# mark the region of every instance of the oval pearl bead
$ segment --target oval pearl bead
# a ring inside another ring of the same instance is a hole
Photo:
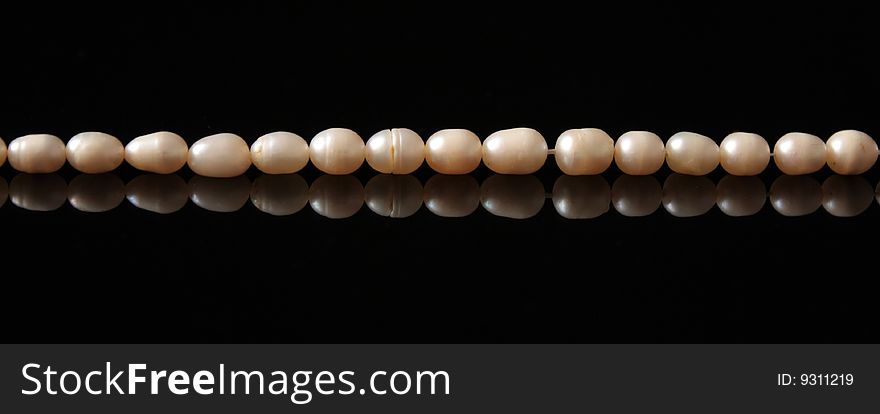
[[[602,173],[610,167],[614,156],[614,140],[601,129],[591,128],[582,129],[571,129],[564,132],[560,135],[555,144],[555,158],[557,165],[564,174],[571,175],[593,175]]]
[[[569,219],[588,219],[597,217],[608,212],[611,200],[611,190],[606,180],[600,176],[575,176],[563,175],[558,178],[554,184],[552,192],[552,200],[555,208],[562,217]]]
[[[26,210],[37,211],[52,211],[62,207],[67,199],[67,185],[63,178],[57,174],[36,174],[22,173],[14,176],[9,185],[9,197],[11,202],[15,205]]]
[[[424,203],[429,210],[437,216],[446,217],[464,217],[473,213],[480,204],[480,190],[479,183],[470,175],[450,175],[436,174],[427,181],[424,188]]]
[[[362,165],[365,157],[364,153],[365,145],[361,137],[352,130],[343,128],[330,128],[319,133],[311,140],[309,148],[310,152],[310,158],[315,167],[328,174],[341,175],[353,173]]]
[[[720,162],[723,168],[730,174],[740,176],[750,176],[757,175],[764,171],[769,163],[770,157],[770,150],[769,145],[765,139],[758,134],[738,132],[730,134],[722,140],[720,148]]]
[[[477,135],[467,129],[445,129],[432,134],[426,142],[426,161],[431,168],[440,174],[466,174],[471,172],[479,166],[482,158],[482,145]]]
[[[777,178],[771,186],[769,193],[770,203],[777,212],[784,216],[801,216],[813,213],[822,205],[823,197],[822,189],[817,181],[811,177],[803,175],[799,176],[794,176],[782,175]]]
[[[47,173],[52,173],[62,168],[66,160],[65,144],[56,136],[45,134],[33,134],[17,138],[9,144],[7,155],[10,166],[19,171],[32,174]]]
[[[667,165],[676,173],[689,175],[706,175],[713,171],[719,164],[719,147],[713,140],[705,136],[691,132],[679,132],[670,137],[665,146],[666,153],[665,154]]]
[[[250,197],[253,205],[263,212],[276,216],[281,216],[293,214],[301,210],[308,202],[308,185],[302,177],[296,174],[286,174],[284,175],[263,175],[257,178],[252,185]]]
[[[658,181],[652,176],[640,176],[622,175],[615,180],[611,190],[612,203],[614,207],[621,215],[629,217],[638,217],[650,215],[660,207],[662,199],[662,189]]]
[[[160,214],[167,214],[175,212],[183,208],[189,200],[189,190],[185,181],[178,175],[143,174],[130,181],[126,186],[126,198],[134,206],[141,209]]]
[[[783,135],[776,143],[774,147],[773,154],[774,161],[779,170],[788,175],[798,175],[809,174],[821,170],[826,162],[826,147],[824,142],[817,136],[809,134],[796,132]]]
[[[715,185],[707,178],[703,176],[693,176],[677,174],[671,174],[664,183],[662,201],[665,209],[672,215],[676,217],[694,217],[707,213],[715,204],[716,198]]]
[[[223,213],[234,212],[240,209],[246,204],[250,197],[251,182],[244,176],[238,176],[225,178],[201,176],[192,176],[188,184],[190,196],[193,203],[206,210]]]
[[[290,174],[302,170],[309,162],[309,147],[305,140],[298,135],[287,132],[273,132],[260,137],[250,146],[250,155],[253,165],[262,172],[268,174]]]
[[[410,174],[419,168],[425,159],[425,144],[421,137],[413,131],[405,128],[396,128],[381,131],[375,134],[367,141],[365,149],[365,158],[367,162],[374,170],[386,174]]]
[[[721,179],[717,186],[717,199],[716,203],[721,211],[729,216],[736,217],[749,216],[758,213],[762,208],[765,202],[767,196],[765,187],[763,183],[758,177],[750,176],[743,176],[727,175]]]
[[[826,211],[836,217],[853,217],[859,215],[869,208],[873,201],[874,195],[871,186],[865,178],[858,176],[848,176],[834,175],[829,177],[823,182],[822,187],[823,199],[822,204]]]
[[[486,179],[481,186],[481,202],[483,207],[493,215],[516,219],[525,219],[538,214],[543,207],[545,199],[545,192],[542,184],[534,175],[493,175]]]
[[[89,174],[98,174],[113,171],[121,165],[125,157],[125,148],[118,139],[111,135],[99,132],[85,132],[76,135],[69,140],[66,147],[66,158],[72,167],[81,172]]]
[[[878,144],[869,136],[862,132],[854,130],[845,130],[833,134],[828,140],[826,144],[826,160],[829,167],[838,174],[845,175],[856,175],[861,174],[871,169],[878,159]]]
[[[658,171],[662,166],[665,159],[665,149],[664,144],[660,137],[653,133],[645,131],[630,131],[620,136],[615,145],[614,160],[619,169],[626,174],[631,175],[649,175]]]
[[[121,179],[114,174],[91,174],[87,173],[78,175],[68,185],[67,190],[69,203],[75,208],[80,211],[87,212],[104,212],[109,211],[117,207],[125,198],[125,186]]]
[[[236,177],[243,174],[251,166],[250,150],[245,141],[237,135],[228,133],[221,133],[202,138],[193,144],[188,153],[187,164],[194,173],[207,177],[222,178]]]
[[[529,128],[514,128],[495,132],[487,137],[482,146],[482,158],[487,167],[498,174],[516,174],[520,175],[533,173],[539,170],[544,164],[547,158],[548,146],[543,136],[536,130]]]
[[[369,209],[381,216],[395,218],[404,218],[415,214],[421,207],[423,200],[423,191],[420,181],[411,175],[404,175],[400,176],[381,174],[370,179],[365,186],[364,193],[365,201]]]
[[[138,170],[162,174],[170,174],[179,170],[187,163],[188,147],[184,139],[172,132],[163,131],[137,137],[130,141],[125,147],[125,161]]]
[[[316,213],[322,216],[333,219],[339,219],[351,217],[360,210],[364,202],[364,189],[359,180],[352,175],[323,175],[314,181],[309,190],[309,204]]]
[[[7,147],[4,140],[0,137],[0,166],[2,166],[5,162],[7,158]]]

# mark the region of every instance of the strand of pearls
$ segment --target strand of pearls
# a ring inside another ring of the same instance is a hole
[[[169,132],[159,132],[134,138],[125,146],[115,137],[101,132],[85,132],[72,137],[66,145],[56,136],[45,134],[26,135],[13,140],[8,148],[0,138],[0,166],[7,158],[14,169],[29,173],[50,173],[58,170],[66,163],[83,173],[103,173],[116,169],[125,161],[139,170],[163,174],[173,173],[186,165],[197,174],[209,177],[233,177],[243,174],[252,164],[267,175],[299,172],[309,161],[326,174],[343,175],[357,171],[365,161],[377,172],[392,174],[408,174],[416,170],[426,161],[431,168],[442,174],[468,174],[482,163],[498,174],[531,174],[543,167],[549,154],[554,155],[559,168],[567,175],[595,175],[607,170],[613,161],[624,174],[649,175],[659,170],[665,162],[675,173],[690,175],[707,175],[721,165],[729,174],[743,176],[760,175],[772,158],[783,173],[793,175],[807,174],[818,171],[826,164],[838,175],[857,175],[866,172],[876,163],[880,151],[876,142],[862,131],[846,130],[835,133],[825,143],[817,136],[804,133],[789,133],[778,139],[772,153],[766,140],[758,134],[738,132],[730,134],[718,144],[710,138],[693,132],[678,132],[664,142],[656,134],[645,131],[627,131],[615,141],[605,132],[596,128],[573,129],[560,134],[554,149],[549,149],[543,136],[532,128],[513,128],[492,133],[482,143],[474,133],[463,129],[446,129],[431,135],[426,142],[414,131],[405,128],[381,130],[366,141],[351,129],[331,128],[318,133],[308,144],[301,136],[287,132],[276,132],[260,136],[250,147],[238,134],[222,133],[202,138],[189,147],[179,135]]]

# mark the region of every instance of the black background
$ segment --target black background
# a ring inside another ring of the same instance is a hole
[[[49,132],[65,139],[87,129],[108,132],[124,141],[157,130],[175,131],[190,141],[218,132],[235,132],[250,142],[267,131],[288,130],[308,138],[328,127],[350,127],[365,137],[388,127],[409,127],[425,137],[442,128],[469,128],[482,137],[498,129],[524,125],[540,130],[551,143],[568,128],[601,127],[614,137],[628,130],[647,129],[665,138],[680,130],[698,131],[719,140],[731,131],[757,131],[772,143],[785,132],[804,131],[826,138],[837,130],[853,128],[878,136],[878,30],[874,13],[861,6],[676,5],[664,4],[436,3],[381,4],[328,2],[274,3],[141,5],[27,4],[4,3],[0,12],[0,135],[7,141],[26,133]],[[561,218],[548,202],[538,216],[521,222],[494,216],[482,209],[463,219],[443,219],[423,209],[408,219],[381,218],[364,207],[352,219],[329,220],[307,209],[286,217],[267,216],[250,205],[232,214],[211,213],[192,205],[165,217],[124,204],[109,213],[86,214],[67,205],[49,214],[26,211],[7,203],[0,210],[4,271],[0,298],[5,342],[876,342],[876,246],[878,205],[854,219],[834,218],[821,209],[808,217],[783,218],[766,203],[759,215],[729,218],[716,208],[699,218],[676,219],[661,209],[646,218],[626,218],[612,211],[596,219],[579,221]],[[559,172],[551,161],[537,175],[549,192]],[[117,173],[126,183],[138,173],[126,165]],[[761,177],[767,187],[779,173],[772,165]],[[364,183],[375,174],[365,165],[356,176]],[[302,174],[309,183],[320,175],[311,165]],[[423,184],[433,173],[425,166],[416,175]],[[7,182],[16,174],[7,164],[0,169]],[[473,175],[480,181],[491,174],[483,167]],[[614,167],[604,175],[610,184],[619,173]],[[77,174],[68,166],[61,173],[68,181]],[[877,167],[865,176],[876,186]]]

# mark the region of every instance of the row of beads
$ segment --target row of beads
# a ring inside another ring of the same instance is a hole
[[[706,136],[690,132],[678,132],[665,143],[655,134],[645,131],[629,131],[615,141],[601,129],[589,128],[568,130],[557,139],[556,148],[550,151],[543,136],[532,128],[516,128],[494,132],[481,143],[475,133],[462,129],[446,129],[433,134],[426,142],[415,132],[404,128],[383,130],[372,136],[365,144],[358,134],[349,129],[333,128],[318,133],[308,144],[301,136],[286,132],[275,132],[260,137],[249,147],[241,137],[225,132],[200,139],[189,148],[181,137],[171,132],[159,132],[135,138],[125,146],[113,136],[97,132],[76,134],[66,145],[57,137],[44,134],[28,135],[13,140],[8,147],[8,159],[13,168],[28,173],[47,173],[57,171],[67,161],[77,170],[87,173],[109,172],[120,166],[124,160],[139,170],[163,174],[174,173],[186,164],[197,174],[210,177],[233,177],[243,174],[252,164],[266,174],[296,173],[310,161],[320,170],[329,174],[341,175],[353,173],[366,161],[373,168],[381,173],[408,174],[418,169],[425,160],[435,171],[445,174],[467,174],[483,163],[494,172],[502,174],[529,174],[541,169],[549,153],[553,154],[560,169],[567,175],[596,175],[608,169],[613,161],[625,173],[631,175],[649,175],[659,170],[665,161],[674,172],[690,175],[706,175],[720,164],[729,174],[746,176],[759,174],[766,168],[772,155],[777,166],[786,174],[797,175],[819,171],[826,163],[837,174],[852,175],[864,173],[874,165],[880,153],[877,143],[867,134],[853,130],[838,131],[824,143],[818,136],[802,133],[788,133],[777,141],[772,154],[766,140],[757,134],[737,132],[726,136],[719,145]],[[7,146],[0,139],[0,166],[7,157]]]
[[[223,179],[194,176],[187,183],[177,175],[142,175],[125,184],[114,174],[85,174],[75,177],[68,186],[58,174],[21,174],[13,178],[8,190],[5,180],[0,177],[0,206],[8,196],[16,206],[35,211],[50,211],[61,207],[67,201],[78,210],[88,212],[104,212],[118,207],[124,198],[138,208],[162,214],[178,211],[190,200],[199,207],[216,212],[233,212],[243,208],[249,199],[260,211],[279,216],[294,214],[309,204],[316,213],[329,218],[347,218],[358,212],[365,203],[374,212],[383,216],[401,218],[413,215],[424,205],[434,214],[444,217],[462,217],[472,214],[480,206],[494,215],[520,219],[532,217],[542,210],[547,196],[543,184],[534,176],[494,175],[480,184],[470,175],[434,175],[424,186],[412,175],[376,175],[364,187],[354,175],[327,175],[320,177],[309,186],[300,175],[262,175],[252,183],[244,176]],[[764,184],[758,177],[725,176],[716,185],[706,177],[671,174],[661,186],[654,176],[619,176],[611,187],[602,176],[561,176],[554,183],[550,197],[557,212],[567,219],[595,218],[608,212],[611,204],[620,215],[633,217],[651,215],[661,206],[675,217],[690,217],[705,214],[717,205],[720,211],[729,216],[750,216],[762,210],[769,195]],[[862,214],[871,204],[876,192],[863,177],[833,175],[820,184],[813,177],[782,175],[773,182],[769,190],[770,205],[783,216],[799,216],[814,213],[821,205],[833,216],[846,217]],[[880,204],[880,184],[875,195]]]

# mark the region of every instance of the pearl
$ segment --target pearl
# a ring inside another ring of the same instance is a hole
[[[181,169],[187,163],[188,149],[186,141],[175,133],[164,131],[158,132],[137,137],[130,141],[125,147],[125,161],[138,170],[160,174],[171,174]]]
[[[222,133],[209,136],[196,141],[188,151],[187,163],[191,170],[199,175],[216,178],[227,178],[242,175],[251,166],[250,150],[245,141],[237,135],[228,133]]]
[[[68,184],[67,191],[67,197],[70,204],[79,211],[96,213],[109,211],[114,209],[121,204],[125,197],[125,186],[121,179],[114,174],[107,173],[103,174],[91,174],[87,173],[78,175]]]
[[[611,192],[612,203],[614,207],[621,215],[629,217],[640,217],[650,215],[660,207],[662,199],[662,189],[658,181],[652,176],[642,176],[622,175],[616,179],[612,187]]]
[[[811,177],[806,175],[794,176],[782,175],[777,178],[771,186],[769,191],[770,203],[777,212],[784,216],[801,216],[813,213],[822,205],[823,197],[822,189],[817,181]]]
[[[113,171],[121,165],[125,156],[125,148],[118,139],[111,135],[99,132],[85,132],[76,135],[69,140],[66,147],[66,158],[72,167],[81,172],[89,174],[98,174]]]
[[[530,174],[539,170],[546,161],[548,149],[545,139],[538,131],[530,128],[514,128],[495,132],[485,139],[482,146],[482,158],[487,167],[498,174]]]
[[[319,215],[333,219],[341,219],[351,217],[360,210],[364,202],[364,189],[358,179],[350,175],[324,175],[314,181],[309,190],[309,202],[312,209]]]
[[[716,203],[721,211],[729,216],[736,217],[749,216],[758,213],[762,208],[765,202],[767,196],[765,187],[763,183],[758,177],[750,176],[743,176],[727,175],[721,179],[717,186],[717,199]]]
[[[480,188],[478,182],[471,175],[452,175],[436,174],[427,181],[424,188],[424,203],[431,212],[440,217],[464,217],[473,213],[480,204]]]
[[[482,145],[477,135],[467,129],[445,129],[432,134],[426,142],[426,161],[431,168],[440,174],[466,174],[471,172],[479,166],[482,158]]]
[[[66,160],[65,145],[58,137],[46,134],[33,134],[17,138],[9,144],[7,155],[10,166],[19,171],[32,174],[47,173],[52,173],[62,168]]]
[[[765,139],[759,135],[751,133],[738,132],[730,134],[723,139],[720,148],[720,162],[723,168],[730,174],[740,176],[750,176],[757,175],[764,171],[769,163],[770,157],[770,150],[769,145]]]
[[[826,160],[828,165],[835,173],[843,175],[856,175],[861,174],[871,169],[878,159],[878,145],[871,137],[862,132],[854,130],[845,130],[833,134],[828,140],[826,144]]]
[[[425,158],[425,144],[421,137],[413,131],[405,128],[383,130],[375,134],[367,141],[365,149],[365,159],[374,170],[386,174],[410,174],[421,166]]]
[[[662,166],[665,159],[665,148],[663,143],[659,136],[650,132],[644,131],[630,131],[620,136],[615,145],[614,160],[620,170],[626,174],[631,175],[649,175],[658,171]]]
[[[563,175],[558,178],[554,184],[552,192],[552,199],[554,207],[561,216],[568,219],[588,219],[597,217],[608,212],[611,200],[611,190],[606,180],[600,176],[577,176]]]
[[[273,132],[260,137],[250,146],[250,154],[251,160],[255,167],[266,174],[291,174],[299,171],[307,165],[309,160],[309,147],[305,140],[298,135],[287,132]]]
[[[858,176],[852,176],[832,175],[825,180],[822,185],[823,200],[822,205],[827,212],[837,217],[854,217],[864,212],[872,204],[874,196],[871,186],[865,178]]]
[[[4,140],[0,137],[0,166],[2,166],[5,162],[7,158],[7,147]]]
[[[361,137],[352,130],[343,128],[330,128],[319,133],[310,141],[310,158],[315,167],[328,174],[339,175],[351,174],[361,166],[365,158],[364,152],[365,145]]]
[[[246,204],[250,197],[251,182],[244,176],[228,177],[224,178],[201,176],[196,175],[191,178],[188,184],[190,197],[193,203],[206,210],[223,213],[234,212],[240,209]]]
[[[670,137],[665,146],[665,156],[667,165],[676,173],[690,175],[706,175],[713,171],[719,164],[719,147],[713,140],[705,136],[691,132],[679,132]]]
[[[483,207],[493,215],[516,219],[525,219],[537,215],[543,207],[545,199],[545,191],[540,181],[532,175],[493,175],[486,179],[481,186],[481,202]]]
[[[9,197],[11,202],[15,205],[26,210],[37,211],[51,211],[56,210],[64,205],[67,198],[67,185],[63,178],[56,174],[35,174],[22,173],[14,176],[9,185]]]
[[[809,134],[796,132],[783,135],[776,143],[774,147],[773,154],[774,161],[777,166],[784,174],[793,175],[809,174],[821,170],[826,162],[826,147],[824,142],[817,136]]]
[[[608,169],[614,159],[614,140],[601,129],[591,128],[571,129],[562,133],[557,140],[555,146],[555,161],[562,172],[568,175],[592,175],[599,174]]]
[[[677,174],[672,174],[664,181],[662,202],[665,209],[671,214],[676,217],[694,217],[707,213],[715,204],[716,199],[715,186],[709,179],[704,176],[693,176]]]
[[[252,204],[263,212],[276,216],[291,215],[301,210],[308,202],[308,185],[302,177],[296,174],[268,175],[259,176],[253,183],[250,196]]]
[[[364,190],[364,197],[368,208],[377,214],[385,217],[400,218],[408,217],[416,213],[421,207],[423,200],[423,191],[421,183],[411,175],[396,175],[380,174],[370,179],[367,183]]]
[[[127,200],[137,208],[160,214],[167,214],[175,212],[183,208],[189,199],[189,190],[186,183],[180,176],[172,174],[143,174],[130,181],[125,188]]]

